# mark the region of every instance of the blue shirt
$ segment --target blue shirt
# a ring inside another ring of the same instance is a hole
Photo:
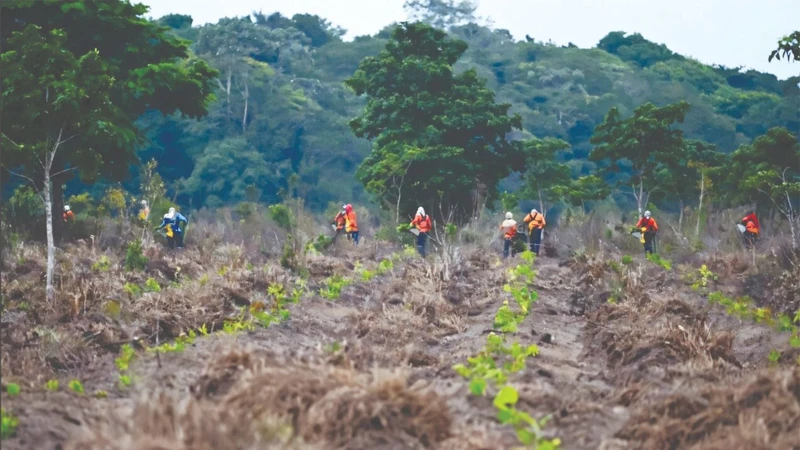
[[[159,229],[166,227],[168,225],[170,225],[173,231],[177,233],[182,233],[183,231],[181,227],[181,222],[188,223],[187,218],[181,214],[176,212],[175,216],[171,219],[164,217],[161,224],[158,228]]]

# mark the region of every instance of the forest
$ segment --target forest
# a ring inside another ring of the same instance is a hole
[[[157,19],[147,31],[186,49],[182,70],[198,70],[190,75],[201,91],[203,105],[163,105],[135,102],[124,113],[130,123],[119,156],[103,149],[55,162],[62,172],[53,178],[55,212],[71,196],[86,192],[98,202],[109,187],[121,183],[125,190],[138,194],[144,163],[154,160],[172,199],[190,209],[236,205],[244,201],[279,203],[290,189],[305,199],[306,206],[321,213],[334,204],[381,205],[389,200],[364,172],[356,172],[370,154],[371,144],[351,130],[350,121],[361,113],[370,99],[351,82],[364,58],[377,57],[392,40],[393,25],[373,36],[360,36],[349,42],[342,41],[344,30],[311,13],[292,16],[255,12],[247,17],[222,18],[217,23],[194,27],[190,16],[172,15]],[[528,159],[557,161],[567,167],[561,171],[521,164],[496,173],[502,189],[514,192],[526,186],[525,179],[562,176],[573,179],[596,174],[612,182],[596,154],[591,156],[596,128],[607,121],[610,109],[622,121],[648,102],[658,107],[684,102],[688,104],[665,125],[680,131],[688,146],[729,156],[738,150],[743,154],[760,136],[763,147],[784,137],[781,128],[796,136],[800,125],[800,76],[782,81],[770,74],[706,65],[675,53],[636,34],[612,31],[591,49],[555,45],[528,37],[516,42],[507,31],[475,24],[469,12],[461,15],[416,7],[448,32],[448,40],[458,44],[460,54],[451,62],[455,73],[475,77],[469,89],[481,87],[499,104],[507,105],[501,114],[513,117],[513,126],[503,131],[508,142],[545,139],[551,147]],[[8,5],[2,38],[6,43],[26,19],[54,28],[90,11],[46,2],[52,10],[25,19],[26,8]],[[679,203],[688,203],[689,193],[661,189],[661,206],[677,211]],[[29,183],[3,170],[3,198],[9,200],[17,187]],[[452,190],[456,187],[441,185],[426,192],[427,199],[411,192],[409,202],[434,202],[437,190]],[[9,151],[3,165],[10,170],[25,164]],[[66,33],[64,46],[77,47],[83,36]],[[109,47],[111,61],[135,50]],[[11,113],[2,121],[7,131],[23,116]],[[150,96],[158,97],[157,86],[139,86]],[[696,168],[680,175],[686,179],[698,180]],[[538,199],[538,192],[519,192],[522,199]],[[793,151],[790,142],[784,141],[778,152]],[[172,77],[171,73],[153,73],[152,77]],[[21,191],[12,203],[25,202]],[[673,182],[691,191],[695,187]],[[85,50],[75,47],[76,58]]]
[[[406,0],[405,16],[374,34],[345,39],[346,30],[312,12],[287,16],[266,10],[196,26],[189,14],[147,18],[148,7],[128,0],[5,0],[0,3],[0,389],[3,449],[380,449],[384,450],[800,448],[800,75],[783,81],[768,73],[700,63],[636,33],[611,30],[591,49],[540,41],[533,30],[521,40],[475,16],[476,3],[468,0]],[[762,52],[770,63],[800,65],[800,31],[793,31]]]

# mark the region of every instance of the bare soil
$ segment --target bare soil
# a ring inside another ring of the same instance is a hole
[[[498,424],[490,397],[474,397],[452,367],[478,352],[484,345],[498,307],[509,295],[502,290],[513,261],[503,263],[483,250],[464,251],[447,272],[441,264],[405,257],[388,273],[344,287],[340,298],[331,302],[315,293],[331,274],[352,275],[355,261],[372,270],[392,251],[377,244],[356,249],[341,244],[328,255],[308,257],[310,294],[291,307],[291,317],[282,323],[232,335],[215,333],[242,306],[263,300],[270,283],[294,284],[298,276],[274,264],[248,266],[248,258],[233,245],[208,254],[188,248],[176,256],[150,249],[151,262],[144,273],[124,272],[112,254],[112,268],[106,272],[91,269],[102,255],[83,244],[59,256],[70,265],[62,271],[59,305],[40,305],[42,265],[34,254],[9,266],[2,279],[7,304],[2,317],[2,382],[21,384],[21,395],[2,394],[3,408],[20,419],[16,435],[3,443],[3,449],[368,449],[506,449],[519,445],[511,428]],[[540,354],[509,380],[521,395],[518,407],[536,417],[553,416],[542,433],[560,438],[565,449],[800,449],[800,370],[786,336],[769,327],[735,319],[691,289],[674,273],[640,260],[615,272],[604,260],[542,257],[536,260],[538,301],[512,340],[540,346]],[[205,323],[212,333],[198,338],[182,352],[155,355],[139,349],[130,369],[134,383],[121,390],[114,361],[123,342],[139,348],[172,339]],[[166,287],[159,293],[125,297],[124,283],[143,283],[152,276]],[[87,393],[79,396],[65,388],[72,378],[80,379]],[[46,391],[43,384],[52,377],[61,380],[60,392]],[[775,365],[766,360],[772,348],[784,353]],[[104,399],[92,395],[99,390],[108,392]],[[734,275],[719,282],[734,284]]]

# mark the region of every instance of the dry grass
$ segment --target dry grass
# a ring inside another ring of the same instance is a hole
[[[732,386],[720,386],[708,387],[697,392],[686,392],[670,396],[652,404],[641,404],[632,418],[616,436],[636,442],[643,448],[662,449],[726,449],[737,448],[760,449],[787,449],[800,447],[800,368],[775,371],[765,371],[745,381],[740,381]]]
[[[200,380],[192,389],[194,396],[178,398],[161,393],[145,396],[138,401],[130,418],[123,415],[93,429],[88,429],[67,448],[71,450],[96,449],[194,449],[309,448],[302,443],[309,443],[312,448],[386,448],[395,444],[405,448],[431,448],[450,436],[451,418],[446,402],[428,388],[410,385],[404,372],[381,370],[362,372],[318,362],[305,364],[281,362],[270,356],[243,351],[234,351],[223,355],[209,364]]]

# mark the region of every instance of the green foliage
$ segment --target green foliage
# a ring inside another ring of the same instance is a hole
[[[141,240],[137,239],[132,241],[128,244],[126,249],[125,266],[126,270],[133,271],[143,271],[148,261],[148,259],[143,253]]]
[[[800,31],[796,31],[781,38],[778,42],[778,47],[770,53],[768,60],[771,62],[773,58],[779,60],[783,57],[788,61],[800,61]]]
[[[772,349],[769,354],[768,356],[768,360],[771,365],[776,365],[779,361],[782,355],[781,352],[775,349]]]
[[[353,282],[348,278],[343,277],[340,275],[336,274],[323,281],[324,288],[319,291],[321,296],[331,301],[338,299],[340,296],[343,288]]]
[[[92,266],[92,270],[100,272],[106,272],[110,270],[110,260],[106,255],[102,255]]]
[[[148,278],[146,282],[145,281],[144,291],[147,292],[152,293],[156,293],[161,291],[161,288],[158,282],[153,278]]]
[[[699,270],[698,268],[698,274],[697,281],[692,284],[692,289],[696,291],[702,288],[706,288],[711,281],[717,282],[718,276],[709,269],[704,263]]]
[[[75,379],[74,379],[69,382],[69,389],[78,394],[84,394],[84,388],[82,384],[79,380]]]
[[[133,381],[130,375],[120,373],[118,378],[120,390],[131,386]]]
[[[641,215],[643,206],[647,204],[649,193],[664,183],[655,175],[663,170],[668,172],[680,165],[679,155],[685,149],[682,130],[672,127],[677,123],[683,123],[690,105],[683,101],[659,108],[649,102],[635,109],[632,116],[622,120],[620,110],[614,106],[607,114],[604,121],[596,129],[591,141],[595,146],[591,152],[590,160],[605,164],[607,173],[618,172],[624,166],[630,166],[630,173],[616,179],[613,186],[631,189],[637,200]]]
[[[46,389],[53,392],[58,391],[59,387],[59,381],[56,379],[52,379],[47,381],[45,385],[45,389]]]
[[[622,264],[625,265],[630,265],[633,263],[633,259],[632,256],[628,255],[624,255],[621,260]]]
[[[283,204],[275,204],[268,207],[270,217],[274,222],[287,231],[291,229],[294,223],[293,215],[291,209],[287,205]]]
[[[6,412],[5,408],[0,409],[2,422],[0,428],[0,439],[4,440],[14,436],[16,432],[17,427],[19,426],[19,422],[18,418],[9,412]]]
[[[104,399],[108,397],[108,392],[104,390],[98,390],[94,392],[94,397],[98,399]]]
[[[667,271],[672,271],[672,263],[668,260],[655,253],[647,254],[647,260],[654,263],[662,268]]]
[[[13,397],[19,395],[20,391],[20,387],[19,384],[15,383],[8,383],[6,386],[6,391],[8,395]]]
[[[121,348],[119,357],[115,358],[115,365],[119,372],[124,372],[128,370],[131,363],[136,357],[136,353],[134,349],[128,344],[124,344]]]
[[[40,161],[60,134],[66,141],[56,151],[49,172],[55,175],[53,208],[56,215],[61,213],[61,186],[70,176],[66,168],[75,169],[83,182],[93,183],[100,179],[122,179],[128,175],[131,163],[135,161],[134,151],[143,141],[135,122],[147,109],[168,114],[178,111],[190,117],[203,116],[212,97],[211,83],[216,74],[204,61],[190,60],[187,43],[168,35],[159,26],[143,17],[147,10],[147,6],[118,0],[98,1],[81,0],[66,4],[59,0],[4,3],[0,39],[5,43],[2,58],[5,92],[0,101],[0,120],[3,124],[4,163],[40,180]],[[93,30],[91,45],[87,45],[86,30]],[[125,36],[125,45],[118,45],[118,36]],[[44,98],[35,103],[31,98]]]
[[[421,23],[406,23],[396,27],[385,49],[376,57],[364,58],[354,75],[344,82],[359,95],[367,95],[367,107],[363,114],[350,122],[354,135],[373,141],[373,150],[359,168],[356,175],[367,191],[379,198],[383,207],[394,209],[401,191],[400,210],[412,210],[422,201],[439,198],[442,205],[449,210],[473,204],[472,193],[476,180],[484,185],[490,202],[497,197],[497,183],[514,169],[520,170],[523,163],[519,147],[506,140],[506,134],[521,127],[521,117],[508,115],[511,104],[495,104],[493,93],[472,69],[456,75],[451,68],[467,49],[466,43]],[[410,91],[406,80],[414,80],[415,88]]]
[[[142,293],[142,289],[141,287],[137,285],[132,283],[126,282],[124,286],[123,287],[123,291],[129,295],[131,297],[135,297],[141,294]]]

